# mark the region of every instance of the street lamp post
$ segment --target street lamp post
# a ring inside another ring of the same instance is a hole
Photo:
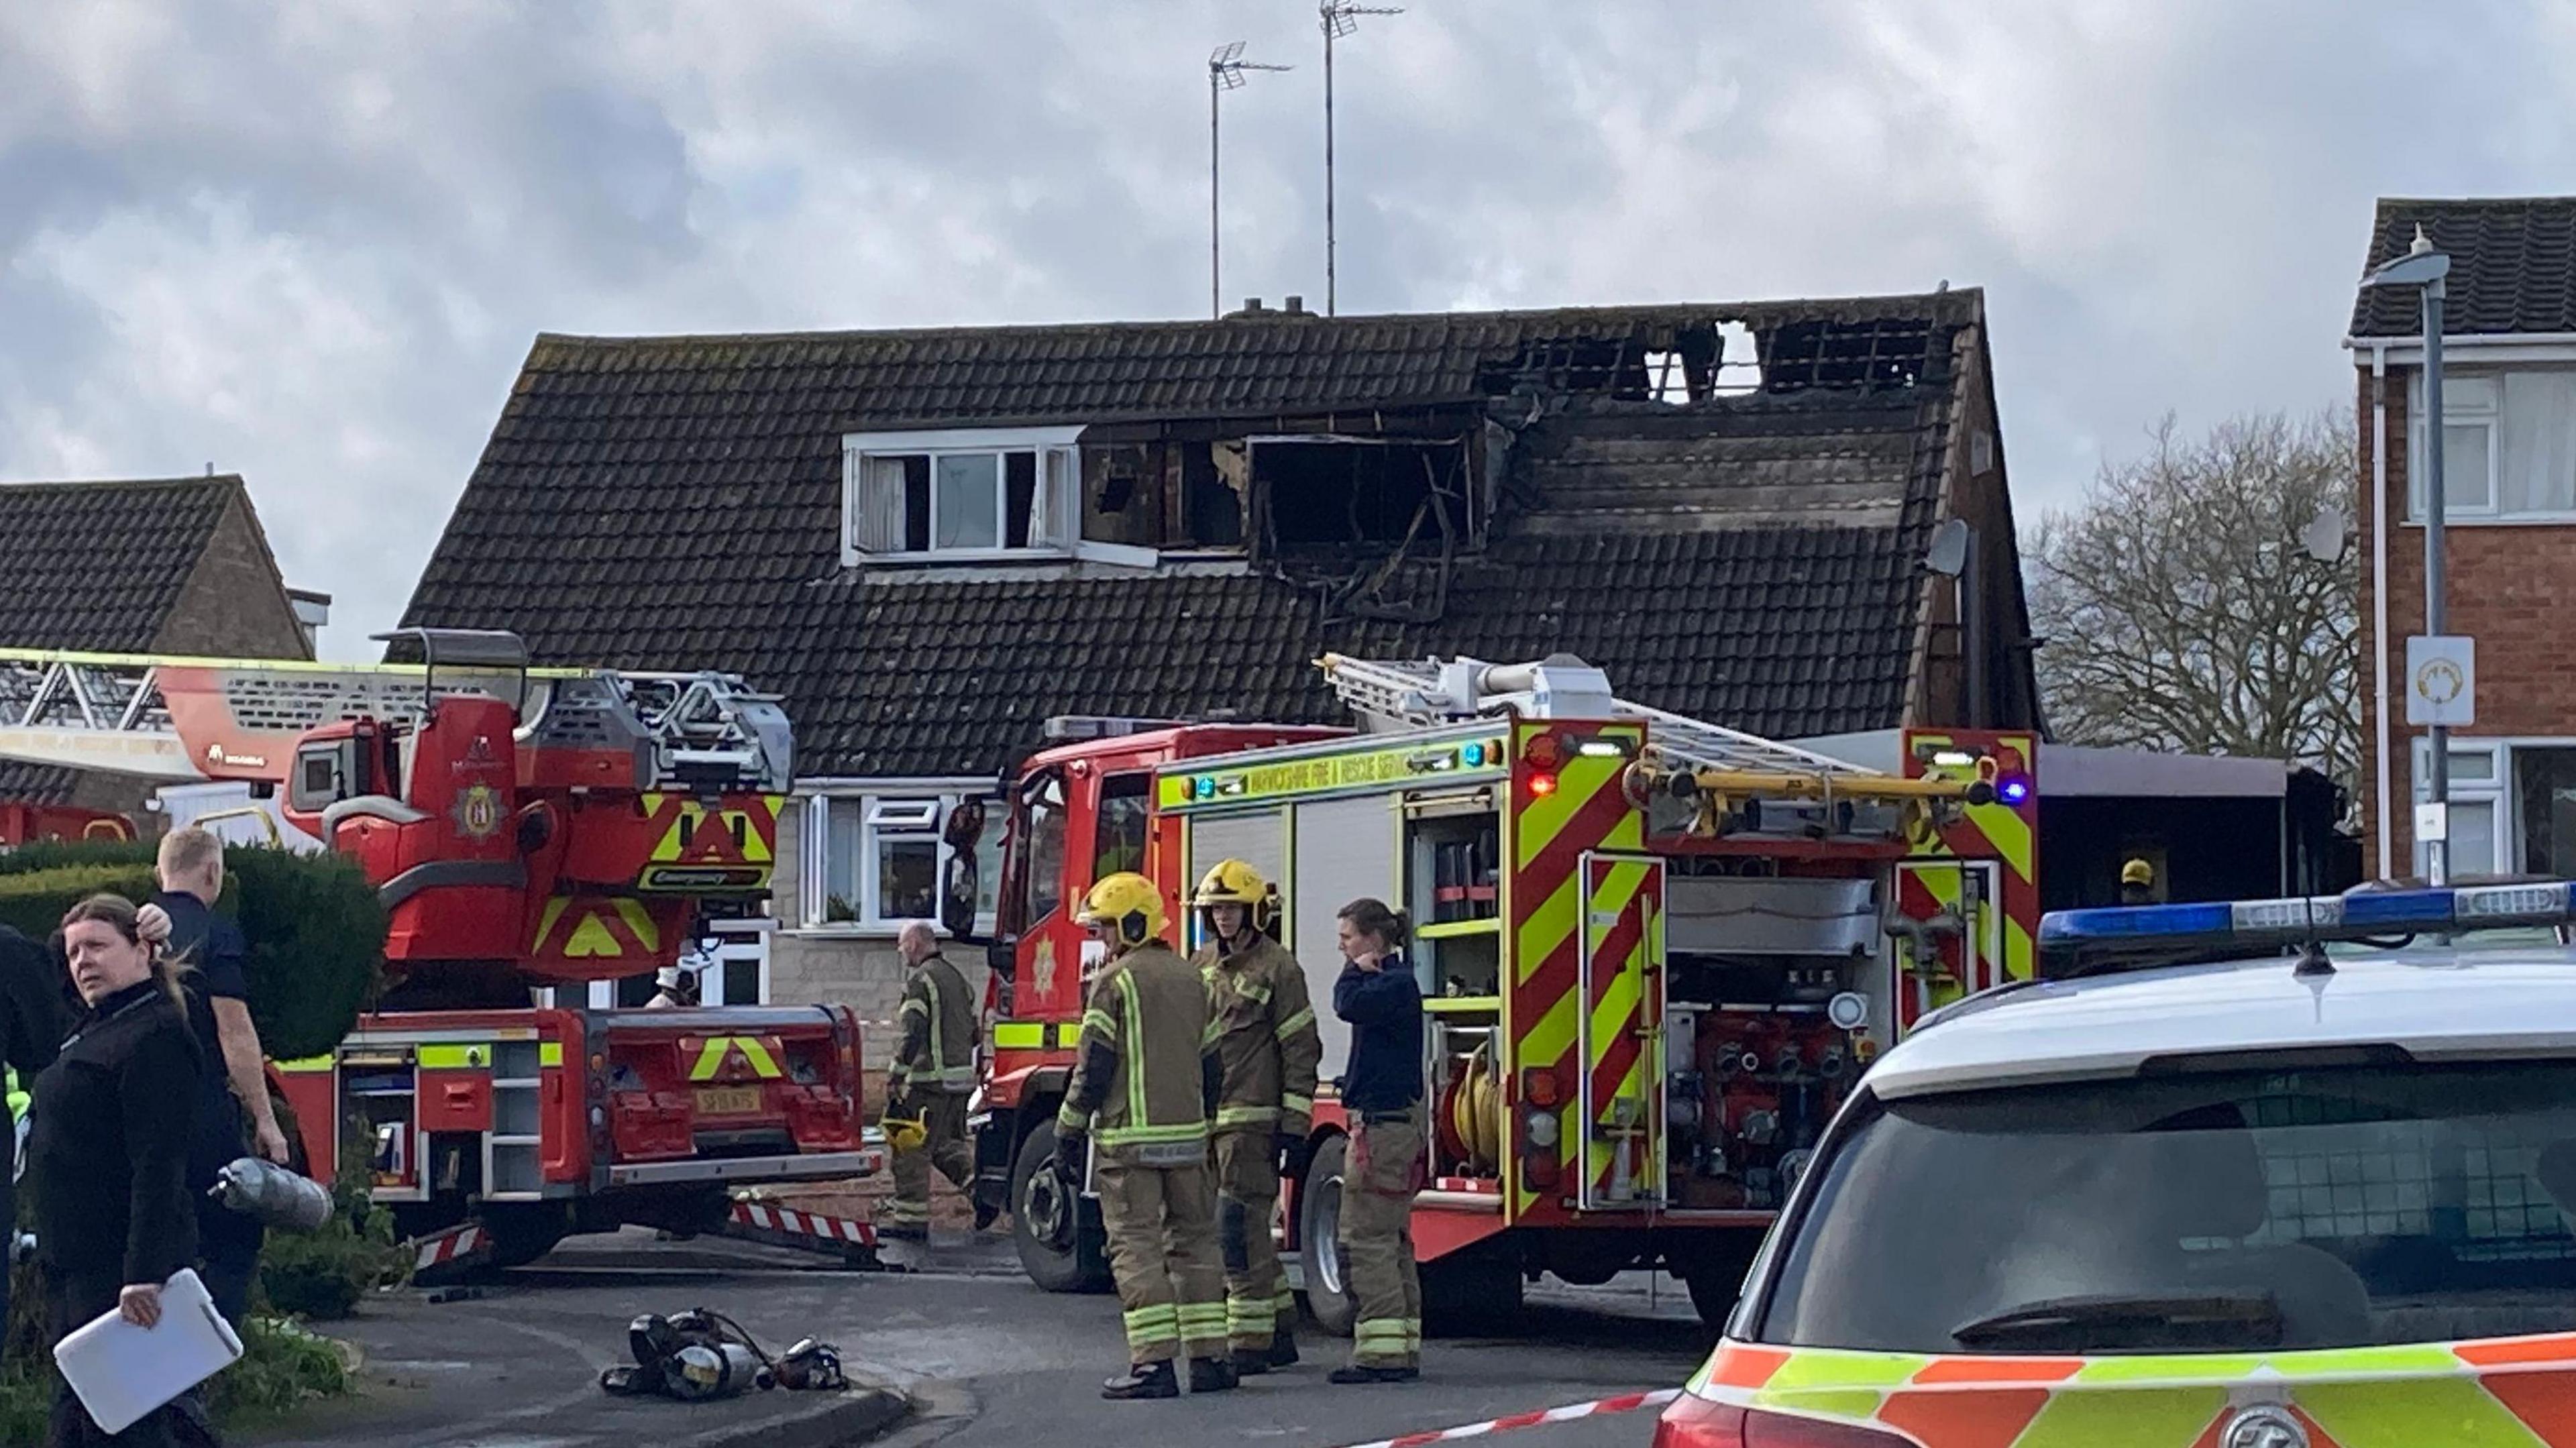
[[[1221,94],[1245,85],[1245,71],[1288,71],[1290,66],[1254,63],[1241,59],[1246,43],[1239,41],[1220,46],[1209,59],[1210,107],[1210,137],[1211,317],[1222,317],[1220,225],[1219,120]]]
[[[1400,7],[1364,7],[1346,0],[1319,0],[1319,13],[1323,38],[1326,198],[1327,212],[1327,315],[1337,315],[1336,235],[1333,56],[1335,40],[1355,32],[1359,15],[1400,15]]]
[[[2445,281],[2452,259],[2435,248],[2419,224],[2408,251],[2371,272],[2363,280],[2364,286],[2412,286],[2420,290],[2424,354],[2424,443],[2420,460],[2410,455],[2410,465],[2421,463],[2425,485],[2425,630],[2428,637],[2442,637],[2446,626],[2445,515],[2442,342]],[[2450,858],[2448,835],[2448,725],[2437,723],[2428,726],[2428,802],[2441,806],[2442,827],[2435,838],[2426,840],[2428,882],[2437,887],[2448,883]]]

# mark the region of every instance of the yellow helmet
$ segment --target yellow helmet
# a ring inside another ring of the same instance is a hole
[[[2132,858],[2123,865],[2119,882],[2124,886],[2152,887],[2154,880],[2153,866],[2144,858]]]
[[[881,1121],[889,1147],[898,1152],[907,1153],[919,1150],[927,1139],[926,1120],[922,1115],[904,1116],[888,1114]]]
[[[1162,934],[1167,922],[1160,891],[1143,875],[1133,872],[1119,872],[1105,876],[1092,886],[1074,918],[1085,926],[1112,925],[1119,949],[1132,949]]]
[[[1238,904],[1247,908],[1250,930],[1266,933],[1276,908],[1277,899],[1275,890],[1254,867],[1238,859],[1225,859],[1208,870],[1198,887],[1192,904],[1202,910],[1218,904]]]

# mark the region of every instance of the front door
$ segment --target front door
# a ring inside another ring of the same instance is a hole
[[[1580,1075],[1577,1205],[1584,1209],[1624,1209],[1659,1206],[1664,1196],[1663,1131],[1665,953],[1664,866],[1660,858],[1588,851],[1581,862],[1586,904],[1582,915],[1581,998],[1585,1006],[1577,1020]]]
[[[1894,935],[1897,969],[1893,974],[1896,995],[1890,1016],[1902,1034],[1932,1010],[2005,981],[2000,866],[1996,861],[1911,860],[1896,865],[1896,912],[1903,929]]]

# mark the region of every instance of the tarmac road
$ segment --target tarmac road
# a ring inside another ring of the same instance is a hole
[[[703,1305],[730,1314],[773,1350],[807,1333],[838,1344],[852,1368],[913,1395],[920,1414],[880,1442],[890,1448],[1044,1444],[1048,1448],[1128,1448],[1148,1438],[1165,1445],[1258,1444],[1270,1448],[1335,1448],[1679,1383],[1696,1367],[1709,1341],[1675,1283],[1650,1302],[1642,1275],[1595,1289],[1535,1288],[1519,1332],[1507,1338],[1431,1342],[1421,1384],[1335,1389],[1323,1381],[1347,1345],[1310,1333],[1300,1367],[1251,1381],[1235,1392],[1159,1403],[1108,1403],[1097,1398],[1098,1381],[1121,1366],[1115,1298],[1043,1294],[1018,1277],[1005,1240],[944,1240],[926,1272],[896,1275],[817,1271],[796,1254],[716,1240],[667,1245],[633,1232],[573,1242],[473,1299],[432,1306],[411,1295],[372,1304],[360,1320],[330,1328],[368,1349],[370,1377],[390,1383],[364,1401],[248,1441],[315,1448],[624,1448],[686,1436],[747,1410],[734,1404],[633,1404],[608,1401],[593,1385],[597,1369],[623,1357],[624,1325],[634,1314]],[[1649,1442],[1653,1411],[1524,1429],[1491,1440],[1509,1448],[1604,1448]]]

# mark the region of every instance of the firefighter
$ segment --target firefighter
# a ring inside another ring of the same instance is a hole
[[[977,1012],[962,974],[942,955],[933,929],[923,921],[906,923],[898,937],[898,952],[909,969],[897,1013],[902,1037],[887,1079],[887,1116],[918,1119],[920,1134],[889,1132],[894,1190],[883,1222],[886,1237],[926,1243],[930,1218],[931,1173],[934,1167],[960,1190],[971,1189],[975,1163],[966,1132],[967,1103],[976,1083],[974,1052]],[[991,1224],[993,1210],[978,1204],[977,1230]]]
[[[1229,858],[1207,871],[1193,899],[1207,926],[1206,942],[1193,959],[1207,984],[1218,1025],[1223,1081],[1215,1122],[1214,1155],[1231,1361],[1239,1375],[1257,1374],[1296,1363],[1295,1308],[1269,1227],[1283,1176],[1302,1171],[1321,1044],[1302,967],[1269,933],[1277,902],[1270,886],[1250,864]]]
[[[1080,1182],[1086,1134],[1097,1130],[1096,1185],[1122,1308],[1131,1370],[1105,1383],[1101,1395],[1111,1399],[1170,1398],[1179,1392],[1173,1359],[1186,1352],[1192,1392],[1232,1389],[1238,1377],[1226,1355],[1226,1324],[1209,1167],[1209,1123],[1221,1082],[1216,1029],[1205,986],[1191,966],[1158,939],[1167,922],[1159,890],[1141,875],[1120,871],[1095,883],[1075,916],[1109,952],[1089,990],[1074,1074],[1059,1114],[1054,1169],[1067,1182]]]
[[[1339,944],[1347,963],[1334,988],[1335,1013],[1352,1027],[1350,1054],[1340,1093],[1352,1124],[1339,1227],[1339,1246],[1357,1308],[1352,1361],[1328,1375],[1334,1385],[1410,1382],[1419,1377],[1422,1299],[1410,1222],[1414,1196],[1422,1184],[1426,1119],[1424,1108],[1424,1013],[1413,967],[1401,953],[1407,933],[1404,917],[1376,899],[1362,898],[1337,912]]]
[[[2143,857],[2132,857],[2125,862],[2121,870],[2119,894],[2121,904],[2125,906],[2149,905],[2156,903],[2155,885],[2156,881],[2154,866]]]

